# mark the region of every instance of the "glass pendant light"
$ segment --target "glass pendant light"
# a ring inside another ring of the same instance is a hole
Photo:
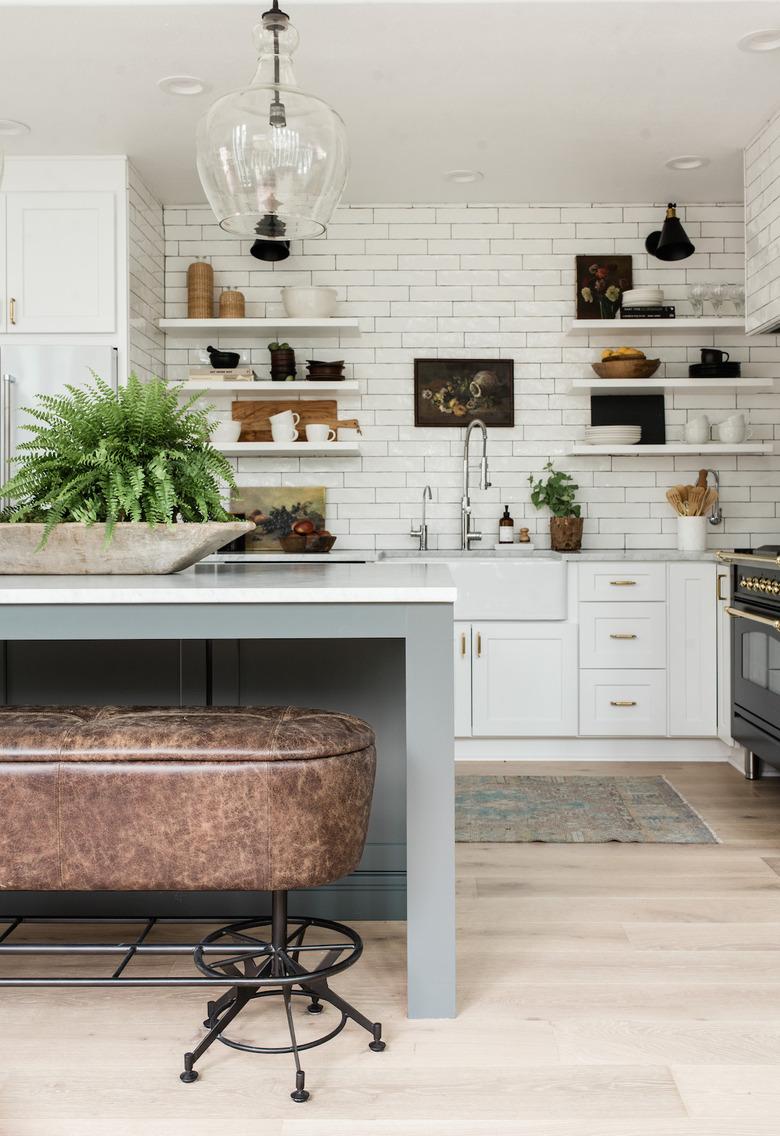
[[[197,167],[205,193],[221,227],[229,232],[280,242],[322,235],[343,191],[348,171],[348,151],[345,126],[340,116],[321,99],[300,90],[292,69],[291,56],[298,44],[298,34],[275,0],[272,8],[264,13],[254,32],[259,59],[257,71],[250,85],[216,101],[199,123],[197,142]]]

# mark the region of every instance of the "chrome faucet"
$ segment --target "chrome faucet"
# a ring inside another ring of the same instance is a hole
[[[720,484],[719,475],[716,470],[707,470],[707,478],[709,484],[709,475],[711,474],[714,480],[714,487],[718,494],[716,501],[713,504],[708,519],[710,524],[714,526],[721,524],[723,517],[723,512],[720,503]]]
[[[419,539],[419,547],[420,551],[428,551],[428,535],[427,512],[426,503],[432,499],[432,491],[429,484],[424,487],[422,498],[422,520],[419,528],[415,530],[413,522],[410,528],[410,536]]]
[[[491,487],[488,477],[487,444],[488,439],[486,426],[481,420],[475,419],[468,426],[464,440],[463,461],[463,492],[461,504],[461,549],[469,550],[471,542],[481,540],[483,534],[471,528],[472,516],[470,494],[469,450],[472,431],[476,428],[480,429],[482,433],[482,454],[480,466],[480,489],[485,490]]]

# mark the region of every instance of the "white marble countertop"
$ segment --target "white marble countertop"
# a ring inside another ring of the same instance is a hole
[[[212,603],[293,604],[385,603],[392,604],[436,603],[453,604],[458,595],[447,567],[427,564],[358,563],[348,564],[335,562],[330,564],[266,564],[228,565],[202,564],[173,575],[119,576],[0,576],[0,604],[208,604]]]
[[[714,561],[716,550],[710,549],[701,552],[687,553],[672,549],[639,549],[631,550],[609,549],[584,549],[579,552],[559,553],[546,549],[536,549],[531,552],[516,551],[516,544],[512,549],[500,550],[474,548],[467,552],[459,550],[428,550],[424,552],[400,550],[381,551],[378,555],[379,563],[390,563],[394,560],[449,560],[510,559],[521,564],[524,560],[553,559],[573,562],[584,561],[609,561],[613,562],[630,561],[640,562],[691,561]]]

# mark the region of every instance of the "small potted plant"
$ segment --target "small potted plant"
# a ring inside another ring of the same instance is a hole
[[[531,486],[531,500],[536,509],[540,509],[546,506],[552,514],[550,522],[551,548],[557,551],[579,551],[582,543],[583,522],[580,505],[575,503],[575,495],[579,486],[567,472],[555,471],[552,461],[548,461],[543,469],[548,473],[547,478],[535,481],[533,475],[529,475],[528,481]]]
[[[295,352],[286,341],[281,343],[274,341],[267,346],[271,356],[271,376],[273,381],[294,381],[296,374]]]

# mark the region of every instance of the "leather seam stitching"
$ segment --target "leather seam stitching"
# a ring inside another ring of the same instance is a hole
[[[62,834],[61,830],[62,826],[61,813],[61,784],[62,764],[58,763],[57,768],[56,791],[56,819],[57,841],[57,853],[60,888],[64,888],[63,858],[62,855]]]

